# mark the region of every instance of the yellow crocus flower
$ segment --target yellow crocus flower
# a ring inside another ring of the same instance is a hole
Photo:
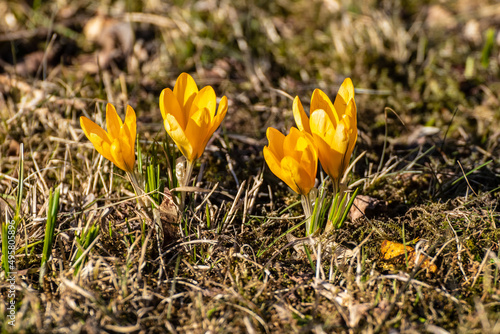
[[[270,127],[266,133],[269,143],[263,150],[264,157],[271,171],[297,193],[306,197],[314,186],[317,170],[317,164],[318,156],[310,134],[300,131],[296,128],[292,127],[289,134],[286,136],[279,131]]]
[[[324,170],[334,181],[334,185],[338,188],[338,185],[349,163],[357,138],[357,112],[354,97],[354,88],[351,79],[347,77],[341,85],[334,103],[332,105],[331,101],[325,93],[318,89],[314,91],[311,99],[310,112],[309,120],[298,97],[294,98],[293,109],[294,117],[298,128],[302,131],[311,134],[318,152],[319,159]]]
[[[104,157],[112,162],[121,169],[127,172],[132,172],[135,162],[136,117],[136,115],[132,107],[128,105],[126,111],[125,122],[123,123],[112,104],[108,103],[106,107],[106,120],[107,132],[102,128],[92,121],[84,116],[80,117],[80,124],[86,136],[91,142],[97,151]]]
[[[181,152],[186,158],[191,163],[202,155],[209,140],[222,121],[226,114],[228,105],[227,98],[223,96],[216,111],[216,94],[211,86],[207,86],[199,90],[193,78],[188,73],[182,73],[178,78],[173,90],[166,88],[161,92],[159,104],[164,121],[164,126],[168,134],[176,144]]]

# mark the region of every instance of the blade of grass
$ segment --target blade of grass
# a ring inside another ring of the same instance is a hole
[[[472,173],[490,164],[494,160],[490,160],[468,172],[464,175],[463,175],[459,178],[451,183],[452,186],[456,184],[466,177],[470,175]]]
[[[359,189],[360,188],[356,188],[356,189],[352,195],[347,205],[339,222],[337,228],[341,228],[343,224],[347,218],[348,213],[349,213],[355,199],[358,193]]]
[[[265,249],[261,252],[260,251],[257,253],[257,257],[259,257],[263,254],[269,249],[278,241],[283,237],[292,232],[307,222],[307,219],[305,219],[305,220],[289,229],[277,238]]]
[[[18,185],[16,201],[16,205],[14,219],[16,226],[16,230],[17,228],[18,223],[19,225],[20,219],[21,207],[23,194],[24,180],[24,150],[23,143],[20,144],[19,162],[18,181]]]
[[[56,220],[59,208],[59,201],[60,191],[58,187],[54,193],[54,195],[50,189],[49,196],[49,202],[47,212],[47,219],[45,231],[44,245],[42,254],[42,258],[40,272],[40,276],[39,281],[42,286],[43,283],[47,267],[47,263],[49,259],[51,254],[52,246],[54,239],[54,233]]]
[[[2,220],[1,227],[2,249],[2,266],[5,273],[5,278],[7,278],[10,271],[8,260],[8,216],[6,211],[5,220]]]
[[[78,272],[82,265],[85,261],[85,256],[81,256],[85,253],[87,253],[90,246],[99,234],[99,225],[94,222],[90,228],[83,230],[80,235],[76,237],[78,250],[74,259],[73,265],[75,269],[74,274],[76,276]]]

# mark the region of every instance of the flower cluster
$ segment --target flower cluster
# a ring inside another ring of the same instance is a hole
[[[348,77],[342,84],[333,104],[324,92],[318,89],[313,92],[310,105],[310,117],[306,115],[300,99],[296,97],[293,102],[293,114],[298,128],[293,127],[286,136],[274,128],[268,128],[266,133],[269,143],[263,150],[264,157],[271,171],[282,180],[294,191],[302,196],[306,217],[312,214],[310,192],[314,188],[319,160],[324,170],[332,180],[335,194],[340,193],[340,181],[348,166],[357,138],[357,124],[356,105],[354,99],[354,86]],[[199,90],[193,78],[188,73],[182,73],[178,78],[173,89],[166,88],[160,93],[159,104],[165,129],[187,161],[186,175],[179,181],[181,186],[186,186],[191,174],[194,163],[202,155],[209,140],[220,125],[227,112],[229,102],[224,95],[220,100],[218,106],[215,91],[210,85]],[[132,182],[137,186],[133,173],[135,160],[136,120],[135,113],[131,106],[127,106],[124,123],[118,116],[113,105],[107,103],[106,112],[107,131],[85,117],[80,118],[81,128],[99,153],[129,175]],[[339,206],[336,200],[333,206],[337,213]]]
[[[222,98],[216,111],[217,102],[215,93],[211,85],[199,90],[193,78],[188,73],[182,73],[178,78],[173,90],[166,88],[161,92],[159,105],[164,122],[165,129],[185,157],[191,164],[202,155],[210,138],[221,123],[226,114],[228,105],[226,96]],[[131,106],[127,106],[125,123],[119,118],[113,105],[108,103],[106,109],[106,131],[95,123],[84,116],[80,117],[80,124],[86,136],[101,155],[112,162],[118,167],[128,173],[133,171],[135,160],[136,116]]]
[[[347,78],[342,84],[333,105],[327,94],[318,89],[313,92],[310,105],[310,118],[307,117],[299,97],[295,97],[293,104],[293,113],[297,128],[292,127],[289,133],[286,137],[277,130],[269,127],[267,134],[269,145],[264,148],[264,157],[271,171],[288,185],[292,190],[301,195],[306,216],[311,215],[309,192],[314,187],[318,158],[324,170],[333,181],[335,195],[340,193],[340,181],[348,166],[357,138],[357,115],[354,97],[354,89],[351,79]],[[343,210],[343,208],[335,202],[333,211]]]
[[[317,88],[314,92],[311,99],[310,110],[310,117],[309,120],[298,97],[294,98],[293,109],[293,114],[298,127],[302,131],[311,134],[318,152],[318,156],[322,166],[325,171],[332,179],[337,186],[349,163],[357,138],[357,117],[356,106],[354,98],[354,88],[351,79],[347,77],[344,81],[339,90],[336,98],[333,104],[326,94]]]

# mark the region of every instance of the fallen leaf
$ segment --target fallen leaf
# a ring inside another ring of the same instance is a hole
[[[133,30],[129,22],[123,22],[113,18],[102,15],[97,15],[88,21],[84,27],[83,32],[88,41],[98,43],[102,49],[97,54],[98,61],[100,67],[106,68],[113,60],[124,57],[127,58],[132,52],[135,38]],[[93,57],[91,61],[96,61]]]
[[[390,262],[391,265],[398,265],[400,266],[405,264],[407,258],[408,268],[412,269],[418,261],[421,268],[425,269],[429,272],[435,273],[437,270],[437,266],[431,262],[430,257],[421,253],[418,255],[414,248],[410,246],[406,246],[400,243],[383,240],[381,247],[381,258],[382,260]]]

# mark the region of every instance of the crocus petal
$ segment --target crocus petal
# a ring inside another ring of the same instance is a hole
[[[336,131],[330,146],[336,151],[343,155],[344,155],[347,150],[349,140],[348,131],[345,125],[345,120],[343,119],[337,126]]]
[[[289,134],[285,137],[283,145],[283,151],[285,156],[292,156],[295,160],[299,161],[303,154],[304,150],[306,150],[310,144],[306,138],[301,131],[294,127],[292,127]]]
[[[320,109],[314,111],[311,115],[310,122],[311,132],[313,135],[316,134],[323,138],[328,142],[330,138],[332,140],[336,130],[332,121],[328,114],[324,110]]]
[[[120,149],[125,168],[128,171],[132,171],[135,163],[135,153],[132,146],[130,146],[128,138],[125,136],[119,138],[119,141]],[[123,131],[125,132],[126,131],[123,127]]]
[[[265,160],[270,170],[274,174],[284,182],[296,192],[298,193],[298,189],[295,184],[292,180],[289,172],[285,172],[282,167],[281,161],[272,151],[269,147],[265,146],[263,152]]]
[[[88,138],[89,138],[91,133],[95,134],[104,141],[106,141],[110,142],[108,135],[104,129],[103,129],[95,123],[86,117],[81,115],[80,120],[80,124],[82,129],[87,137]]]
[[[193,148],[184,131],[179,124],[176,119],[173,115],[167,114],[164,122],[164,126],[167,132],[172,139],[174,141],[181,152],[189,161],[193,161],[195,158],[193,155]]]
[[[81,128],[82,128],[86,136],[91,142],[99,153],[109,160],[111,156],[104,146],[105,142],[108,146],[111,144],[111,140],[109,139],[108,135],[102,128],[92,121],[87,118],[83,116],[80,119]]]
[[[135,145],[135,140],[131,139],[130,131],[126,125],[122,127],[119,138],[118,138],[120,146],[122,157],[128,171],[132,171],[135,163],[135,153],[134,149]]]
[[[315,89],[312,96],[311,101],[310,112],[311,116],[315,110],[320,109],[324,110],[327,114],[334,124],[335,127],[339,121],[339,117],[335,111],[334,107],[330,99],[324,92],[319,89]]]
[[[212,135],[217,129],[220,125],[226,114],[228,109],[228,101],[226,96],[223,96],[220,101],[217,109],[217,113],[213,119],[212,122],[210,130],[208,133],[208,136],[212,136]]]
[[[174,87],[173,92],[177,99],[181,108],[186,115],[190,109],[192,103],[198,93],[198,89],[196,84],[194,80],[190,75],[186,73],[182,73],[178,78]]]
[[[334,102],[334,107],[340,119],[343,115],[345,113],[346,107],[350,101],[354,99],[354,88],[352,82],[350,78],[346,78],[340,87]]]
[[[285,135],[283,134],[278,130],[274,128],[270,127],[269,126],[266,132],[266,136],[269,142],[268,147],[279,160],[283,159],[284,155],[284,153],[283,148],[285,139]]]
[[[302,131],[304,131],[308,133],[312,133],[311,132],[309,124],[309,120],[305,112],[302,104],[298,96],[296,96],[293,102],[293,115],[298,129]]]
[[[129,105],[127,105],[127,107],[125,119],[125,127],[128,131],[128,138],[129,144],[131,147],[132,152],[134,152],[135,147],[136,135],[136,115],[134,109]]]
[[[118,139],[115,139],[112,144],[110,148],[110,152],[113,158],[112,162],[119,168],[125,171],[128,171],[127,167],[124,161],[123,154],[121,148],[121,146]]]
[[[204,108],[208,109],[209,113],[210,119],[214,119],[216,108],[216,96],[215,92],[211,86],[207,86],[200,90],[193,101],[189,115],[197,111],[197,109]]]
[[[120,128],[124,125],[123,124],[120,118],[117,114],[115,107],[112,104],[108,103],[106,107],[106,120],[107,130],[109,134],[110,138],[118,138],[120,132]]]
[[[313,137],[307,134],[310,138],[309,140],[307,137],[308,145],[304,150],[302,155],[300,159],[300,164],[304,169],[309,176],[309,182],[314,185],[317,172],[317,162],[318,158],[317,151],[313,143]]]
[[[357,122],[357,113],[356,106],[354,98],[350,100],[350,101],[346,108],[346,125],[348,129],[349,141],[349,146],[346,154],[346,158],[347,164],[350,160],[357,140],[358,135]]]
[[[159,106],[160,104],[160,109],[163,119],[166,119],[166,115],[169,114],[173,115],[177,120],[180,126],[185,130],[186,126],[186,116],[183,112],[177,98],[174,94],[171,89],[167,88],[163,89],[160,95],[160,99]]]
[[[89,137],[88,138],[94,146],[95,149],[105,158],[113,162],[113,158],[110,152],[110,148],[111,142],[109,141],[104,141],[98,134],[94,133],[90,133]]]
[[[185,134],[190,143],[193,148],[193,159],[199,158],[204,151],[207,143],[210,138],[207,133],[208,132],[211,119],[210,120],[209,110],[206,108],[200,108],[193,113],[190,118],[187,125],[186,129]]]
[[[314,141],[316,147],[318,151],[318,157],[325,172],[334,180],[338,179],[340,166],[342,157],[335,151],[331,149],[330,145],[326,142],[324,138],[317,135],[313,133]]]
[[[285,156],[281,162],[281,166],[283,171],[285,175],[284,181],[297,193],[303,195],[307,195],[310,191],[314,185],[314,182],[311,186],[310,178],[308,174],[298,161],[294,159],[290,156]]]

